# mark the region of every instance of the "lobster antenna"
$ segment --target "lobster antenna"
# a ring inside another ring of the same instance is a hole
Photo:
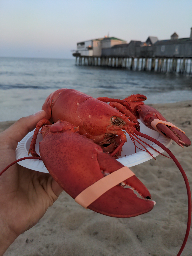
[[[16,163],[27,159],[35,159],[42,160],[41,157],[36,157],[30,156],[32,157],[27,157],[21,158],[17,160],[16,160],[3,169],[0,173],[0,176],[10,167]]]
[[[188,218],[187,227],[185,235],[182,246],[181,247],[177,255],[178,256],[180,256],[185,246],[189,235],[191,222],[191,206],[192,208],[191,201],[191,194],[189,182],[184,170],[179,162],[170,150],[163,145],[162,143],[151,137],[147,135],[137,131],[135,131],[136,135],[138,135],[152,141],[162,148],[162,149],[168,153],[168,154],[172,159],[175,163],[179,169],[183,177],[185,183],[188,196]]]
[[[152,158],[155,159],[155,158],[152,153],[151,154],[143,144],[145,144],[159,154],[160,154],[165,157],[170,158],[172,157],[169,157],[166,155],[162,153],[146,142],[142,140],[135,134],[133,134],[133,136],[132,134],[134,141],[136,137],[137,140],[135,141],[137,142],[145,149],[143,150],[150,154]],[[135,146],[137,147],[136,144]]]

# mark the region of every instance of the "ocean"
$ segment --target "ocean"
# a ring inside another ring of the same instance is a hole
[[[34,113],[40,110],[47,96],[54,91],[60,88],[72,88],[83,92],[94,97],[99,97],[104,96],[123,99],[129,95],[138,93],[146,95],[147,99],[146,103],[168,103],[188,100],[192,100],[192,76],[179,74],[136,71],[130,71],[127,69],[121,69],[75,65],[75,59],[48,59],[26,58],[0,58],[0,121],[7,121],[16,120],[20,118]]]

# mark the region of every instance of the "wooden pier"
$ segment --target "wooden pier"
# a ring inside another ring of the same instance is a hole
[[[76,59],[76,65],[95,66],[103,67],[120,68],[137,71],[148,71],[163,72],[165,73],[170,72],[184,74],[192,74],[192,58],[140,58],[112,57],[105,57],[83,56],[77,56]]]

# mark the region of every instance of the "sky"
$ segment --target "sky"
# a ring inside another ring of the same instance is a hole
[[[132,40],[137,40],[146,41],[148,36],[157,36],[159,40],[168,39],[175,32],[181,37],[190,37],[190,29],[192,26],[192,0],[91,0],[0,0],[0,57],[11,57],[56,58],[73,58],[71,51],[76,49],[77,42],[103,37],[109,35],[125,40],[129,43]]]

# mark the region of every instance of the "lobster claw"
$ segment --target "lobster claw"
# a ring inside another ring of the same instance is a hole
[[[156,130],[163,135],[171,139],[176,142],[179,146],[186,146],[186,147],[191,145],[191,141],[189,139],[182,130],[177,127],[171,123],[166,121],[166,120],[157,110],[150,106],[146,105],[140,105],[137,110],[139,114],[139,118],[143,121],[146,126],[152,129]]]
[[[123,181],[123,183],[119,184],[108,191],[104,194],[90,206],[90,209],[94,210],[94,211],[102,213],[106,215],[117,217],[131,217],[139,215],[148,212],[154,208],[155,202],[151,200],[151,196],[148,190],[140,180],[134,175]],[[105,175],[108,173],[113,174],[115,171],[118,175],[118,171],[124,166],[117,161],[117,160],[113,158],[108,154],[102,152],[98,154],[98,160],[100,167],[100,169],[104,170]]]
[[[191,145],[191,141],[189,139],[182,130],[181,130],[175,126],[171,126],[173,125],[171,123],[170,126],[168,122],[162,123],[157,123],[155,126],[155,122],[153,122],[152,125],[155,129],[156,126],[156,130],[158,130],[159,133],[161,133],[167,137],[173,140],[180,146],[185,146],[187,147]]]
[[[81,135],[76,131],[71,128],[67,128],[66,122],[60,121],[50,127],[50,132],[47,132],[47,125],[46,128],[46,134],[44,138],[40,143],[40,155],[45,165],[52,176],[67,193],[79,203],[79,196],[83,194],[86,189],[91,187],[93,184],[102,183],[110,177],[124,167],[129,174],[126,180],[117,181],[117,183],[97,198],[90,202],[86,207],[96,212],[115,217],[130,217],[139,215],[150,211],[154,207],[155,201],[150,200],[151,196],[148,190],[143,184],[130,170],[108,154],[103,152],[102,148],[91,140]],[[121,181],[124,181],[125,186],[121,186]],[[61,126],[65,128],[62,131]],[[97,193],[96,189],[93,194]],[[121,170],[122,173],[125,172]],[[88,192],[89,194],[93,192]]]

